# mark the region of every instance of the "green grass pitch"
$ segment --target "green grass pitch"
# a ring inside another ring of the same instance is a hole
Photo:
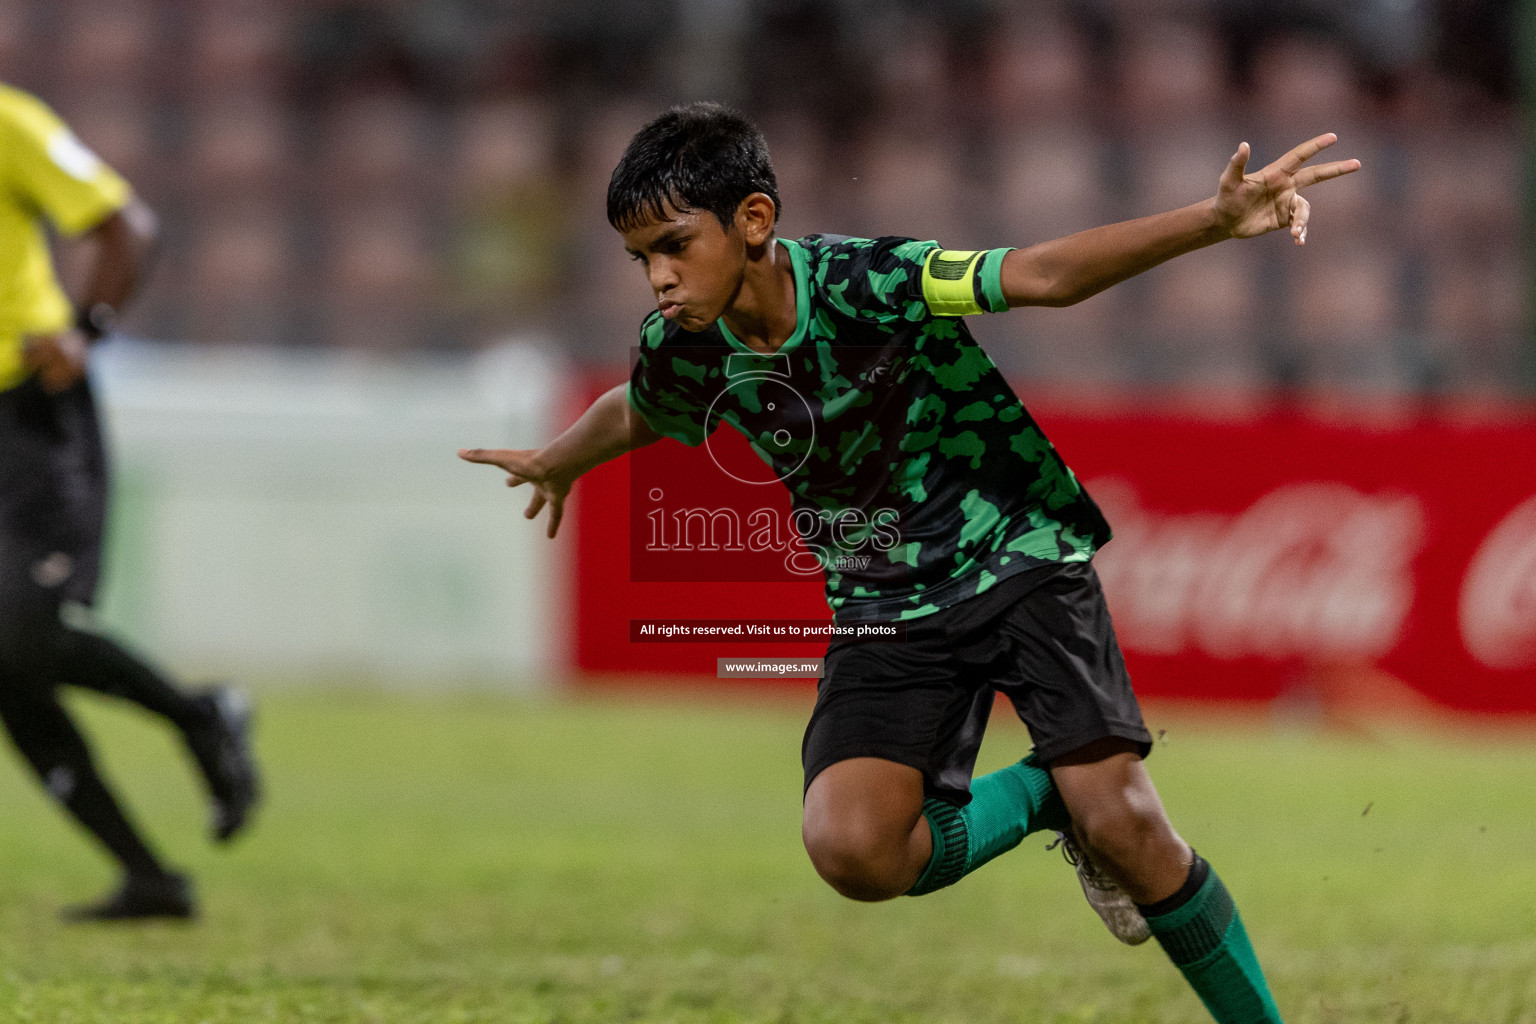
[[[205,906],[198,925],[70,929],[54,923],[58,904],[98,893],[111,879],[103,861],[50,808],[16,762],[0,760],[0,1020],[79,1024],[266,1022],[871,1022],[1201,1022],[1205,1013],[1154,945],[1128,950],[1110,939],[1081,899],[1071,872],[1040,836],[944,893],[872,906],[843,901],[816,879],[799,845],[799,741],[806,701],[565,700],[266,692],[258,741],[268,766],[270,802],[250,837],[223,852],[203,842],[200,798],[166,729],[99,701],[77,701],[119,786],[173,861],[196,872]],[[1150,764],[1177,825],[1216,866],[1236,896],[1288,1022],[1536,1023],[1536,751],[1528,738],[1409,733],[1370,740],[1185,717],[1153,707],[1149,724],[1168,731]],[[1000,713],[983,752],[983,771],[1024,753],[1027,736]]]

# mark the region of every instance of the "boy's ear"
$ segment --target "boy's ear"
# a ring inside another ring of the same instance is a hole
[[[736,223],[748,245],[762,245],[772,237],[776,225],[777,209],[773,201],[766,193],[754,192],[743,199],[737,208]]]

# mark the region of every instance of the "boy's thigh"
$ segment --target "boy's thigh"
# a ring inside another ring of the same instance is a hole
[[[873,758],[914,768],[921,775],[924,794],[962,804],[968,802],[971,776],[993,700],[992,688],[978,684],[953,657],[941,635],[911,629],[905,641],[833,643],[829,648],[817,701],[803,739],[802,758],[806,790],[829,766],[854,758]]]
[[[1045,764],[1107,740],[1123,740],[1143,758],[1151,749],[1151,742],[1118,645],[1096,572],[1089,563],[1068,563],[1019,600],[999,622],[999,630],[1008,638],[1010,650],[1005,676],[995,682],[1030,729],[1037,759]]]

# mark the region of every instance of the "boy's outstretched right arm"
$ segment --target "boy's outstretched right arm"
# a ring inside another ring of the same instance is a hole
[[[1306,162],[1336,141],[1336,135],[1329,133],[1310,139],[1258,171],[1248,171],[1249,145],[1242,142],[1219,177],[1217,195],[1205,201],[1176,210],[1095,228],[1009,252],[1002,262],[999,286],[1009,307],[1032,305],[1067,307],[1174,257],[1226,239],[1252,237],[1287,226],[1297,245],[1305,243],[1311,204],[1300,194],[1300,189],[1359,170],[1361,162],[1353,159],[1308,166]]]
[[[661,439],[627,401],[627,385],[619,385],[599,397],[570,428],[539,450],[461,449],[458,457],[470,462],[497,466],[508,473],[507,486],[512,487],[528,482],[534,486],[534,493],[524,515],[532,520],[546,504],[551,508],[547,533],[551,539],[556,536],[562,518],[564,501],[576,479],[597,465]]]

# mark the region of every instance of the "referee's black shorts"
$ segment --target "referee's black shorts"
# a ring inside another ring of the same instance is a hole
[[[1006,578],[985,593],[906,624],[905,640],[834,640],[829,646],[818,696],[802,745],[805,787],[830,764],[854,757],[876,757],[912,766],[924,774],[926,794],[962,804],[968,802],[970,779],[996,692],[1005,693],[1030,731],[1037,758],[1044,764],[1100,738],[1120,737],[1137,743],[1144,757],[1152,747],[1114,633],[1097,575],[1088,562],[1041,566]]]
[[[89,603],[94,597],[99,571],[107,501],[107,461],[91,388],[84,380],[59,395],[48,395],[33,377],[0,393],[0,577],[9,588],[35,586],[55,593],[59,600]]]

